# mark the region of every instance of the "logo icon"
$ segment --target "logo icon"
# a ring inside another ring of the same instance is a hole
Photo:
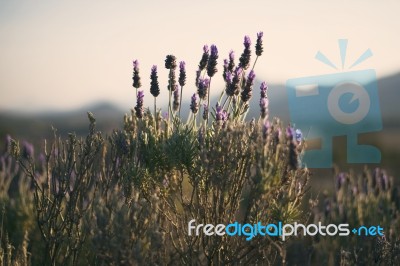
[[[381,152],[375,146],[358,144],[358,134],[363,133],[380,131],[382,127],[382,122],[379,103],[376,74],[373,69],[361,70],[291,79],[287,81],[286,86],[288,97],[290,118],[292,123],[303,132],[308,132],[306,140],[319,140],[321,148],[306,150],[302,160],[303,165],[312,168],[327,168],[332,167],[333,160],[332,145],[332,138],[336,136],[347,136],[347,163],[379,163],[381,159]],[[347,48],[347,40],[341,39],[339,43],[342,66],[344,70]],[[368,49],[348,68],[351,69],[372,56],[372,50]],[[318,51],[315,58],[325,64],[337,70],[337,66],[330,61],[325,55]]]

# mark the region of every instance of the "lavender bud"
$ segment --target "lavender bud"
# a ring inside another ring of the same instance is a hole
[[[245,102],[249,101],[252,96],[252,88],[254,84],[255,74],[253,70],[251,70],[246,81],[244,88],[241,94],[242,101]]]
[[[263,32],[259,32],[258,34],[257,32],[257,40],[255,48],[256,50],[256,54],[257,56],[261,56],[263,52],[263,47],[262,42]]]
[[[177,89],[175,89],[174,93],[173,97],[174,95],[173,106],[173,110],[176,111],[179,109],[179,105],[180,103],[179,98],[180,100],[179,90]]]
[[[197,103],[197,98],[196,94],[193,94],[191,98],[191,101],[190,108],[193,114],[196,114],[198,112],[199,106],[198,101]]]
[[[156,97],[160,94],[159,84],[158,81],[157,70],[157,66],[155,65],[153,65],[152,69],[151,67],[151,71],[150,80],[151,78],[150,87],[150,91],[153,96]]]
[[[268,98],[261,98],[260,100],[260,104],[261,116],[263,119],[266,118],[268,118],[268,108],[269,102]]]
[[[198,87],[198,94],[200,99],[205,100],[207,96],[208,89],[209,83],[209,79],[204,79],[200,78],[199,80]]]
[[[216,46],[217,45],[211,45],[211,51],[207,67],[207,73],[209,77],[213,77],[216,72],[218,71],[216,67],[217,65],[218,54],[218,50]]]
[[[176,57],[173,55],[167,55],[166,58],[165,63],[165,67],[168,69],[172,69],[172,70],[176,69]]]
[[[178,81],[180,86],[183,87],[185,85],[186,81],[186,75],[185,62],[183,61],[181,61],[179,65],[179,71],[180,69],[179,75],[179,79]]]
[[[261,83],[260,88],[260,92],[261,98],[267,98],[267,93],[268,87],[265,81]]]
[[[203,54],[201,59],[199,63],[199,70],[201,71],[205,69],[208,63],[209,57],[209,49],[207,45],[204,45],[203,48]]]
[[[143,102],[144,96],[144,92],[142,91],[138,91],[137,98],[137,104],[134,109],[137,117],[140,118],[142,118],[144,113]]]
[[[244,44],[245,48],[239,60],[239,66],[244,69],[246,70],[249,66],[250,65],[251,53],[250,44],[251,46],[251,41],[249,37],[250,36],[245,36],[244,40]]]
[[[139,64],[138,60],[134,60],[133,63],[133,75],[132,80],[133,78],[133,82],[132,86],[137,89],[141,87],[141,85],[139,73]]]

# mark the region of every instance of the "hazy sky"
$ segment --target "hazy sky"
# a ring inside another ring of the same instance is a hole
[[[185,89],[185,97],[194,92],[194,73],[201,56],[203,44],[216,44],[220,54],[219,67],[232,48],[238,58],[242,51],[243,35],[249,35],[254,42],[257,31],[264,31],[264,52],[256,67],[257,78],[273,83],[284,83],[288,78],[334,73],[338,71],[325,66],[314,58],[317,51],[321,51],[336,64],[341,65],[337,39],[348,38],[347,64],[352,63],[369,47],[375,55],[353,70],[374,68],[380,77],[400,71],[399,49],[400,45],[400,1],[372,1],[367,0],[349,1],[304,0],[300,1],[213,1],[209,0],[195,1],[46,1],[15,1],[1,0],[0,5],[0,109],[26,111],[71,109],[101,100],[127,108],[135,106],[135,95],[132,86],[132,59],[140,60],[142,82],[147,106],[152,102],[149,91],[149,79],[150,69],[153,64],[158,65],[162,93],[160,97],[167,97],[164,61],[166,54],[173,54],[186,62],[188,69],[188,85]],[[222,84],[221,70],[213,81],[214,94]]]

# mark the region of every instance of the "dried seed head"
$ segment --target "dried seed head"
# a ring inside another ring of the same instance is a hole
[[[174,69],[172,70],[176,69],[176,57],[173,55],[167,55],[165,61],[165,67],[168,69]]]

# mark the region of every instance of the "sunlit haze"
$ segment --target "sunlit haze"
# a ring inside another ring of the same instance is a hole
[[[222,86],[222,62],[232,48],[238,58],[242,51],[244,35],[249,35],[254,44],[257,32],[264,31],[264,54],[259,58],[256,68],[257,79],[283,84],[291,78],[339,72],[314,59],[317,51],[321,51],[336,65],[341,66],[338,39],[348,39],[347,55],[345,70],[368,48],[373,52],[373,56],[353,69],[375,69],[380,78],[400,71],[399,49],[400,45],[400,21],[398,13],[400,9],[400,1],[315,1],[311,0],[293,1],[169,1],[0,1],[0,110],[36,111],[73,109],[95,102],[106,101],[122,108],[135,106],[135,93],[132,87],[132,60],[138,58],[146,106],[152,103],[149,90],[150,67],[154,64],[158,65],[162,97],[167,97],[166,81],[167,71],[163,66],[166,54],[174,54],[178,59],[186,61],[188,72],[188,84],[184,89],[184,98],[195,92],[194,81],[195,71],[201,57],[203,44],[216,44],[219,51],[219,74],[212,81],[213,95],[219,93]]]

